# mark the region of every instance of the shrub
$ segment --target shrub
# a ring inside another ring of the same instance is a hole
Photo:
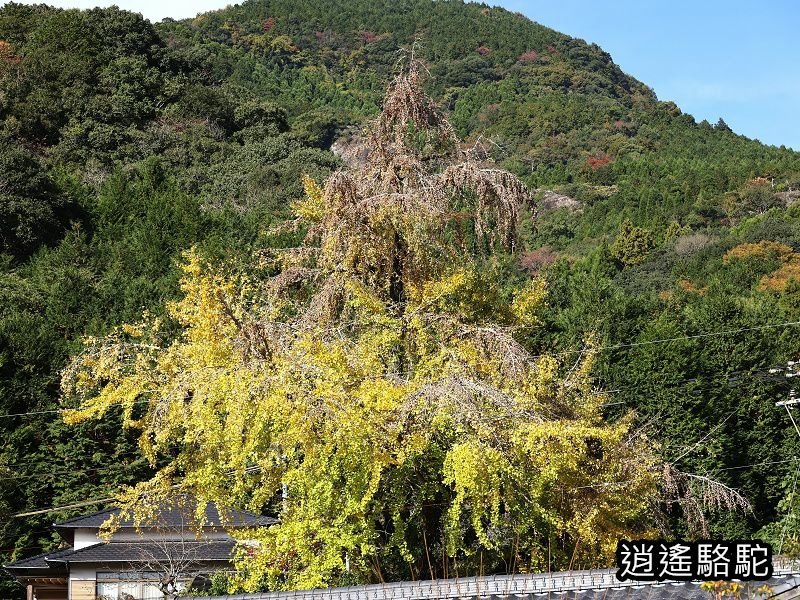
[[[675,254],[682,256],[686,256],[694,254],[707,247],[715,241],[715,238],[705,233],[699,232],[695,232],[680,237],[676,239],[674,248]]]
[[[535,250],[524,252],[520,258],[520,264],[530,275],[535,276],[544,268],[554,263],[557,258],[557,254],[548,246],[544,246]]]
[[[612,255],[621,265],[626,267],[638,264],[644,261],[654,245],[653,235],[651,231],[637,226],[634,226],[630,220],[626,218],[620,226],[619,232],[611,248]]]
[[[723,258],[723,262],[727,264],[735,260],[751,257],[770,258],[779,260],[784,263],[791,258],[794,253],[792,248],[785,244],[766,240],[763,240],[757,243],[747,243],[741,244],[728,251]]]

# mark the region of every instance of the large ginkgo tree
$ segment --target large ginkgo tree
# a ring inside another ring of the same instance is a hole
[[[122,405],[127,426],[141,428],[140,448],[158,470],[154,479],[120,493],[120,502],[137,512],[183,490],[221,505],[275,511],[280,524],[246,533],[235,585],[247,589],[291,589],[347,583],[609,565],[618,539],[651,533],[666,471],[651,440],[634,427],[631,415],[609,422],[603,418],[604,396],[591,383],[591,340],[584,352],[558,357],[532,345],[539,318],[547,308],[544,281],[521,277],[513,268],[520,216],[533,202],[521,180],[489,163],[477,145],[467,150],[421,87],[420,69],[412,64],[389,84],[382,112],[366,129],[366,164],[333,173],[322,185],[305,180],[306,196],[294,205],[297,218],[284,225],[283,239],[304,240],[293,247],[258,252],[250,270],[233,271],[209,265],[191,250],[183,263],[182,297],[169,306],[169,315],[181,328],[145,317],[141,323],[122,326],[104,338],[90,339],[63,374],[63,396],[69,422],[102,417],[111,406]],[[666,490],[678,496],[688,480],[673,472]]]

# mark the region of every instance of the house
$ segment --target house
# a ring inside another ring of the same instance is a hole
[[[101,526],[111,517],[119,514],[119,508],[112,508],[67,520],[53,525],[69,547],[3,565],[27,590],[27,600],[164,600],[163,590],[170,586],[184,589],[203,580],[212,572],[231,569],[232,553],[236,543],[229,533],[235,529],[272,525],[277,520],[239,510],[219,511],[215,505],[207,503],[202,521],[195,519],[197,503],[183,498],[154,511],[153,517],[138,527],[130,520],[122,519],[108,543],[100,537]]]

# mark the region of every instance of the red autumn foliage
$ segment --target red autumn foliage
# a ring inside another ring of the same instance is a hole
[[[369,31],[362,31],[359,35],[362,42],[366,44],[373,43],[377,39],[377,35],[373,32]]]
[[[614,122],[614,125],[615,129],[623,129],[625,126],[625,121],[621,119],[619,119]]]
[[[557,258],[557,254],[553,252],[551,248],[546,245],[538,249],[522,253],[520,257],[520,264],[524,270],[533,276],[538,274],[542,269],[554,263]]]
[[[486,45],[482,45],[478,47],[477,51],[481,56],[485,56],[491,53],[491,49],[487,46]]]
[[[276,22],[276,21],[275,17],[270,17],[268,18],[262,22],[262,29],[265,33],[271,31],[274,26]]]
[[[536,51],[531,50],[526,52],[525,52],[520,55],[518,60],[521,62],[533,62],[538,59],[539,55]]]
[[[548,53],[552,55],[557,53],[558,52],[556,48],[554,46],[550,45],[548,45],[546,49]]]
[[[586,160],[586,166],[592,170],[596,170],[600,168],[608,165],[612,162],[612,158],[608,154],[604,153],[600,153],[589,157]]]

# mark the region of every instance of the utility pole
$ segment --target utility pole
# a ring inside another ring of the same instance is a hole
[[[780,555],[783,549],[784,541],[788,532],[790,519],[794,517],[794,504],[795,494],[798,478],[800,474],[800,462],[798,462],[796,467],[792,485],[791,497],[791,506],[790,511],[782,530],[777,552]],[[775,407],[785,407],[798,436],[800,436],[800,430],[791,409],[800,403],[800,398],[797,397],[794,387],[792,387],[786,400],[776,402]],[[800,361],[788,361],[785,367],[773,368],[769,370],[769,374],[775,374],[783,372],[786,378],[791,378],[800,376]],[[797,463],[797,456],[795,460]]]
[[[775,407],[785,407],[792,423],[799,437],[800,435],[800,428],[795,420],[791,409],[800,403],[800,399],[797,396],[793,386],[790,390],[788,399],[776,402]],[[800,376],[800,361],[788,361],[786,367],[771,368],[769,371],[770,374],[775,374],[783,372],[786,378],[791,378]]]

